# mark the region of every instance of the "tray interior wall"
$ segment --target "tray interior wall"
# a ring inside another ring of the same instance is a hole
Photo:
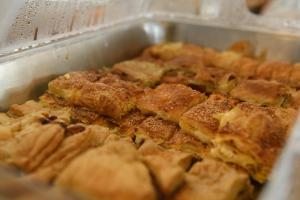
[[[189,42],[219,49],[224,49],[228,47],[233,43],[240,40],[248,40],[256,47],[257,51],[268,50],[268,58],[276,60],[282,60],[294,62],[299,61],[300,45],[299,37],[274,33],[258,32],[247,30],[241,30],[200,24],[196,21],[173,21],[162,19],[138,19],[127,23],[118,25],[99,31],[95,31],[52,43],[25,51],[0,58],[0,110],[6,110],[12,103],[22,103],[29,99],[35,99],[45,90],[49,81],[59,75],[70,71],[97,68],[104,66],[110,66],[114,63],[131,58],[137,55],[146,47],[153,44],[169,41],[182,41]]]

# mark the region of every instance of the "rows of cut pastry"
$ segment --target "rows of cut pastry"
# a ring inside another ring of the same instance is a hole
[[[205,101],[191,108],[181,116],[179,123],[182,129],[191,134],[203,142],[212,143],[213,147],[210,152],[210,156],[216,157],[226,162],[234,163],[247,169],[250,175],[256,180],[260,182],[266,181],[268,174],[271,170],[273,165],[281,151],[288,136],[289,130],[295,120],[296,112],[294,109],[277,107],[266,107],[254,104],[243,102],[240,103],[230,97],[214,94]]]
[[[216,50],[192,44],[178,42],[176,43],[166,43],[152,46],[144,51],[143,56],[150,57],[162,60],[165,62],[174,62],[178,64],[178,59],[182,61],[184,56],[185,61],[189,66],[198,67],[202,65],[209,67],[217,67],[236,73],[239,77],[248,79],[249,78],[273,80],[292,86],[290,87],[299,88],[300,86],[300,69],[299,64],[294,64],[277,61],[265,61],[265,52],[258,56],[255,56],[255,50],[249,42],[245,41],[241,41],[235,43],[225,51],[220,52]],[[187,63],[187,58],[193,62],[191,63]]]
[[[219,161],[209,160],[197,161],[192,167],[193,159],[193,154],[171,149],[166,149],[159,146],[160,140],[156,140],[163,131],[168,131],[171,138],[166,137],[164,143],[168,142],[168,146],[186,144],[189,140],[192,145],[197,143],[177,131],[178,127],[175,123],[152,117],[146,118],[142,123],[138,123],[139,131],[150,137],[144,138],[144,143],[137,145],[128,138],[121,138],[117,130],[97,125],[72,124],[70,119],[72,115],[68,106],[61,106],[45,95],[42,102],[29,101],[21,105],[13,105],[8,114],[0,113],[0,135],[3,136],[4,127],[11,127],[13,134],[6,134],[6,138],[1,137],[0,150],[0,160],[17,167],[25,173],[26,178],[53,184],[69,190],[82,196],[91,198],[128,199],[138,200],[163,198],[168,199],[226,199],[233,200],[240,197],[251,198],[253,189],[246,173]],[[121,124],[126,126],[120,127],[120,130],[131,129],[124,118]],[[136,113],[130,113],[131,117],[140,122],[141,117]],[[16,130],[16,121],[20,124]],[[201,148],[198,144],[194,148]],[[131,118],[130,125],[133,122]]]
[[[114,75],[108,72],[88,71],[80,71],[66,74],[55,79],[48,84],[48,92],[58,97],[63,99],[70,104],[76,106],[85,107],[94,111],[102,115],[111,117],[117,119],[129,112],[131,110],[135,108],[135,102],[136,96],[143,90],[135,84],[131,82],[122,80],[116,75]],[[90,78],[90,76],[94,76],[97,78]]]
[[[201,142],[213,144],[213,147],[210,152],[210,156],[216,157],[225,161],[234,163],[247,169],[250,174],[258,181],[263,182],[267,180],[267,175],[276,159],[288,135],[288,131],[296,115],[295,109],[268,106],[268,107],[250,103],[241,102],[231,97],[220,94],[212,94],[207,98],[201,93],[183,85],[177,84],[162,84],[156,88],[147,90],[137,99],[137,108],[147,114],[154,114],[165,120],[173,121],[179,124],[182,130],[190,134]],[[144,127],[142,126],[135,130],[137,134],[145,135],[145,132],[149,131],[149,125],[155,128],[160,127],[161,121],[148,118],[144,123]],[[161,129],[153,135],[162,136],[166,136],[163,141],[170,139],[168,131],[172,129],[169,127],[165,129]],[[263,158],[263,155],[268,155],[267,158]]]
[[[145,50],[141,57],[149,59],[153,62],[157,62],[162,63],[166,70],[161,78],[160,83],[178,83],[194,87],[207,93],[218,92],[230,95],[241,100],[262,105],[267,105],[289,107],[293,107],[298,109],[300,104],[298,86],[300,82],[298,77],[299,71],[298,63],[294,65],[276,61],[264,61],[264,58],[254,56],[254,48],[248,42],[242,41],[234,44],[227,50],[221,52],[196,45],[181,43],[167,43],[152,46]]]

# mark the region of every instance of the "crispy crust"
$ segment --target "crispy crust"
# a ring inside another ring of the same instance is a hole
[[[270,105],[281,106],[288,97],[288,90],[287,86],[276,82],[274,82],[263,80],[245,80],[241,82],[230,92],[231,96],[240,100],[252,103],[255,103],[263,105]]]
[[[292,71],[289,78],[289,83],[292,87],[299,88],[300,88],[300,64],[295,64],[293,67]]]
[[[34,173],[30,175],[30,177],[44,182],[48,183],[54,180],[69,164],[76,157],[90,148],[96,147],[104,143],[105,140],[109,135],[114,133],[114,132],[104,127],[95,125],[91,126],[86,126],[88,127],[82,126],[84,130],[69,137],[65,138],[61,145],[46,159],[44,161]]]
[[[242,40],[243,41],[239,41],[232,44],[229,48],[230,51],[233,51],[247,57],[253,57],[254,55],[254,48],[248,41]]]
[[[203,160],[205,161],[195,163],[191,169],[186,175],[185,180],[185,184],[176,194],[174,199],[177,200],[207,199],[221,200],[225,200],[238,199],[239,195],[245,191],[249,191],[246,199],[251,199],[251,194],[253,189],[250,184],[247,174],[237,170],[221,162],[212,160]]]
[[[292,72],[292,65],[288,63],[281,62],[275,61],[267,61],[258,66],[256,73],[256,78],[270,80],[275,80],[283,83],[287,83],[289,82],[289,78]]]
[[[112,71],[112,73],[118,74],[124,80],[132,81],[137,82],[141,85],[144,86],[152,86],[159,82],[160,79],[166,69],[164,69],[161,65],[151,62],[135,60],[130,60],[132,61],[125,61],[117,64],[113,66]]]
[[[288,135],[289,126],[294,120],[296,113],[294,109],[289,109],[270,107],[263,107],[247,103],[241,103],[233,109],[224,114],[223,115],[220,122],[219,132],[214,140],[214,149],[212,149],[212,154],[215,154],[219,158],[225,161],[235,163],[246,168],[251,175],[259,182],[264,182],[284,144]]]
[[[192,153],[195,157],[200,158],[204,158],[209,157],[209,153],[211,146],[202,142],[193,136],[189,134],[182,130],[178,130],[180,131],[176,131],[171,138],[163,143],[162,145],[168,148],[172,148],[186,152]]]
[[[245,58],[243,57],[234,62],[231,67],[231,70],[239,76],[243,78],[250,78],[254,77],[258,66],[259,66],[259,61],[249,58]]]
[[[137,102],[137,106],[142,112],[149,113],[154,113],[164,119],[172,121],[177,122],[182,114],[188,109],[193,106],[201,102],[205,99],[205,95],[202,94],[186,86],[179,84],[162,84],[154,89],[145,90],[145,93],[139,97]]]
[[[199,46],[194,45],[185,43],[178,42],[176,43],[166,43],[152,46],[144,50],[143,55],[152,57],[166,61],[173,59],[180,56],[196,56],[199,58],[203,57],[204,51],[202,50],[204,49]]]
[[[129,200],[140,200],[147,199],[152,200],[156,199],[156,194],[153,186],[151,182],[151,178],[147,168],[145,166],[141,161],[139,156],[135,148],[131,143],[124,141],[113,141],[105,143],[105,145],[95,149],[93,149],[78,157],[66,167],[62,173],[59,176],[55,183],[60,186],[85,195],[84,197],[88,197],[98,199]],[[90,176],[92,171],[94,175]]]
[[[154,175],[155,179],[158,184],[160,189],[163,193],[166,198],[173,194],[175,190],[179,188],[182,184],[184,180],[184,171],[189,168],[192,161],[192,156],[191,154],[178,151],[171,149],[167,150],[159,146],[150,140],[146,140],[139,149],[139,153],[143,156],[143,159],[153,175]]]
[[[50,82],[48,86],[49,92],[55,95],[64,99],[69,103],[74,105],[83,106],[94,110],[100,114],[109,116],[115,118],[119,118],[134,108],[135,100],[136,95],[140,92],[139,88],[135,85],[131,83],[120,80],[118,77],[112,75],[106,76],[94,82],[87,81],[86,79],[81,77],[81,72],[73,73],[64,75]]]
[[[230,110],[237,104],[237,100],[218,94],[212,94],[206,101],[193,107],[182,115],[179,123],[181,128],[197,138],[203,142],[207,143],[211,142],[211,140],[214,136],[218,129],[219,125],[218,115],[219,115]]]
[[[242,57],[241,54],[237,53],[233,51],[225,51],[217,54],[216,55],[212,61],[212,62],[214,66],[229,70],[231,70],[234,63],[240,59]]]
[[[140,139],[150,138],[151,139],[157,143],[160,144],[164,142],[169,140],[178,129],[178,126],[173,122],[168,121],[154,117],[149,117],[144,120],[139,125],[138,124],[134,130],[134,135]]]

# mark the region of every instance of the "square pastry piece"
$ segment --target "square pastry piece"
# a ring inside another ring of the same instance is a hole
[[[285,101],[288,97],[288,88],[284,85],[280,83],[274,81],[258,80],[245,80],[241,82],[232,90],[231,89],[230,95],[233,97],[247,102],[260,104],[263,105],[270,105],[281,106]]]
[[[288,136],[288,131],[296,116],[296,111],[292,109],[288,109],[272,107],[264,107],[253,104],[245,103],[240,103],[233,109],[227,112],[221,117],[219,131],[214,140],[214,147],[211,151],[211,155],[220,159],[226,162],[234,163],[245,168],[254,179],[262,183],[265,182],[270,171]]]
[[[177,122],[183,113],[193,106],[205,100],[206,96],[197,91],[193,90],[186,86],[179,84],[162,84],[154,89],[146,89],[144,94],[139,97],[137,101],[137,106],[142,112],[147,113],[154,113],[164,119],[172,121]]]
[[[127,61],[119,63],[113,66],[112,71],[112,72],[117,74],[123,78],[125,80],[137,82],[143,86],[151,86],[155,85],[159,81],[161,77],[164,72],[163,66],[157,63],[152,62],[135,60],[130,60],[132,61]]]
[[[155,142],[159,144],[163,143],[169,140],[173,135],[179,128],[176,123],[157,118],[158,117],[149,117],[144,120],[140,124],[135,127],[133,135],[134,134],[135,135],[137,140],[145,139],[149,138],[153,140]]]
[[[137,94],[141,91],[135,84],[121,80],[115,75],[108,74],[103,77],[99,77],[93,80],[87,79],[85,72],[73,72],[59,77],[49,83],[48,87],[49,93],[53,94],[58,97],[62,98],[69,103],[77,106],[81,106],[86,107],[95,111],[100,114],[109,116],[115,118],[119,118],[127,113],[135,107],[135,98]]]
[[[186,175],[185,180],[185,184],[179,190],[175,195],[175,200],[222,200],[245,199],[253,199],[251,194],[253,190],[248,177],[247,174],[232,167],[222,162],[217,161],[213,160],[203,160],[203,161],[195,163],[190,170]]]
[[[218,130],[219,122],[218,118],[220,114],[224,113],[231,110],[238,102],[237,100],[228,97],[223,95],[217,94],[212,94],[206,101],[193,107],[182,115],[179,123],[181,128],[197,138],[203,142],[210,143],[213,138]]]

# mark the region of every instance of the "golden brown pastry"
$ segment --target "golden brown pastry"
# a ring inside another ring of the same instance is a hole
[[[297,91],[291,91],[291,97],[289,102],[287,102],[288,106],[289,106],[298,110],[300,107],[300,92],[299,90]]]
[[[138,87],[132,83],[123,81],[112,75],[106,76],[95,82],[88,81],[77,74],[77,71],[69,74],[65,74],[50,82],[48,86],[49,92],[55,95],[64,99],[71,104],[86,107],[92,109],[100,114],[109,116],[115,118],[119,118],[124,115],[135,107],[135,97],[140,91]]]
[[[173,42],[175,43],[167,43],[155,45],[148,48],[144,50],[143,55],[152,57],[166,61],[173,59],[180,56],[196,56],[200,58],[203,56],[204,50],[200,46],[196,46],[196,45],[178,42]]]
[[[68,165],[72,160],[90,148],[94,148],[103,144],[105,140],[110,134],[114,134],[115,132],[107,128],[96,125],[86,126],[80,125],[84,130],[79,132],[64,139],[61,145],[48,157],[44,161],[34,173],[30,177],[47,183],[53,181]]]
[[[259,67],[260,62],[256,60],[250,58],[244,57],[242,58],[241,58],[232,63],[231,69],[234,73],[243,78],[252,78],[255,76],[258,65]]]
[[[292,65],[288,63],[281,62],[275,61],[267,61],[258,66],[256,73],[256,78],[261,79],[271,80],[275,80],[283,83],[287,83],[289,82],[289,78],[292,71]]]
[[[134,134],[135,135],[137,140],[145,139],[149,138],[151,139],[158,144],[160,144],[166,141],[168,141],[179,128],[176,124],[176,123],[157,118],[158,117],[149,117],[144,120],[140,124],[135,127],[133,135]]]
[[[231,45],[228,50],[231,51],[233,51],[242,55],[246,57],[254,57],[254,48],[249,42],[245,40],[241,40],[241,41],[236,42]]]
[[[213,160],[207,160],[207,159],[200,162],[195,163],[185,177],[185,184],[179,190],[175,195],[175,200],[213,200],[230,200],[239,199],[239,196],[244,193],[244,198],[247,199],[251,199],[251,193],[253,189],[250,184],[247,174],[221,162]],[[248,193],[247,198],[246,197],[245,193]]]
[[[139,111],[137,110],[135,110],[131,112],[124,116],[118,121],[117,122],[119,126],[120,130],[120,133],[124,135],[132,136],[135,132],[136,131],[136,127],[144,121],[147,117]]]
[[[191,83],[193,83],[193,80],[196,74],[193,72],[189,70],[183,69],[172,69],[168,71],[161,77],[160,83],[175,84],[179,84],[188,85]]]
[[[112,71],[112,73],[118,74],[122,79],[136,82],[142,85],[143,86],[154,86],[160,79],[166,69],[165,69],[161,66],[158,64],[151,62],[135,60],[130,60],[132,61],[125,61],[117,64],[113,66]]]
[[[179,123],[181,128],[201,141],[206,143],[210,143],[216,133],[218,129],[219,125],[218,115],[226,112],[230,110],[238,103],[237,100],[218,94],[212,94],[206,101],[193,107],[183,114],[181,118]]]
[[[130,200],[142,200],[147,199],[152,200],[156,199],[156,195],[154,187],[152,186],[150,174],[147,169],[141,161],[139,156],[133,144],[121,140],[119,141],[112,141],[105,144],[105,145],[95,149],[90,150],[77,158],[70,163],[59,176],[56,182],[57,185],[71,190],[80,194],[84,197],[88,197],[92,199]]]
[[[290,126],[293,122],[296,115],[295,110],[291,109],[278,108],[274,107],[264,107],[247,103],[240,103],[233,109],[223,114],[221,118],[218,134],[214,139],[214,147],[211,151],[212,155],[226,162],[234,163],[247,169],[254,179],[260,182],[265,182],[272,167],[286,140]]]
[[[155,180],[157,183],[164,196],[167,197],[173,194],[174,191],[183,183],[184,177],[184,171],[190,166],[192,159],[191,154],[178,151],[174,150],[166,150],[159,146],[151,140],[146,140],[138,150],[141,155],[143,155],[143,159],[149,169],[154,176]]]
[[[22,104],[13,104],[9,109],[8,114],[9,114],[16,117],[21,117],[28,114],[42,110],[42,105],[35,101],[31,100],[30,100]]]
[[[288,87],[285,85],[281,84],[277,82],[264,80],[245,80],[241,82],[232,90],[231,89],[230,95],[235,98],[248,102],[253,103],[264,105],[266,105],[281,106],[289,97],[288,91]]]
[[[236,52],[232,51],[226,51],[219,53],[213,58],[212,62],[215,67],[219,67],[228,70],[232,70],[232,67],[235,62],[242,58],[242,55]]]
[[[171,138],[163,143],[162,145],[168,148],[171,148],[179,150],[185,152],[192,153],[195,157],[200,158],[204,158],[209,157],[209,153],[211,146],[211,145],[204,143],[199,140],[195,137],[190,134],[189,134],[182,130],[178,130],[180,131],[176,131]]]
[[[188,109],[193,106],[203,101],[206,97],[202,94],[186,86],[179,84],[162,84],[154,89],[145,90],[145,93],[139,97],[137,102],[137,106],[142,112],[149,113],[154,113],[164,119],[172,121],[177,122],[182,114]]]
[[[25,127],[19,132],[12,137],[0,142],[0,160],[1,160],[18,167],[23,171],[27,172],[31,172],[37,168],[49,156],[53,153],[63,140],[64,136],[64,129],[60,125],[54,124],[43,125],[39,124],[33,124]]]
[[[293,67],[292,71],[289,78],[289,84],[293,87],[297,88],[298,90],[300,87],[300,64],[295,64]]]

